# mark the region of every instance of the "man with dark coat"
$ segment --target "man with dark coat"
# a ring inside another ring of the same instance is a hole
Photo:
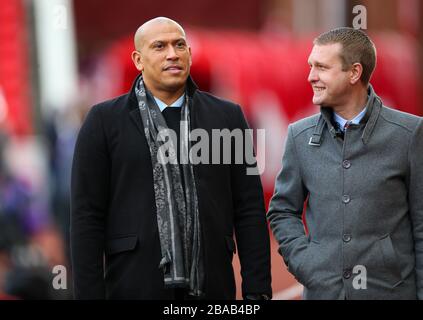
[[[313,104],[321,106],[321,113],[290,125],[282,165],[282,169],[276,180],[275,192],[270,204],[268,216],[272,230],[279,244],[279,249],[289,270],[304,287],[304,299],[423,299],[423,123],[422,118],[394,110],[384,106],[369,82],[376,63],[376,52],[374,44],[364,32],[348,28],[341,28],[324,33],[316,39],[309,58],[310,72],[308,79],[314,91]],[[306,234],[301,214],[306,203],[305,217],[308,233]]]
[[[135,33],[135,50],[132,55],[135,66],[141,72],[129,93],[94,106],[87,116],[78,136],[73,163],[71,193],[71,245],[75,298],[80,299],[235,299],[236,292],[232,259],[237,246],[241,265],[242,291],[244,299],[264,299],[271,298],[270,250],[260,176],[247,174],[247,161],[224,163],[186,161],[194,130],[212,137],[212,129],[244,130],[248,128],[240,107],[199,90],[189,75],[191,63],[191,51],[181,26],[172,20],[161,17],[146,22]],[[201,150],[201,158],[213,159],[213,147],[207,142],[208,150]],[[230,155],[234,160],[234,148],[229,146]],[[233,238],[235,230],[236,246]]]

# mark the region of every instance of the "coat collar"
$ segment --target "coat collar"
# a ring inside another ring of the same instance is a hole
[[[131,110],[134,109],[138,109],[138,105],[136,96],[135,91],[135,86],[139,78],[140,78],[142,74],[140,74],[134,79],[133,83],[129,92],[129,107]],[[192,99],[195,93],[198,89],[198,87],[190,75],[187,79],[186,86],[186,92],[188,96]]]
[[[129,109],[129,113],[131,118],[137,127],[140,133],[144,136],[144,128],[141,117],[138,107],[138,103],[137,98],[135,92],[135,86],[141,74],[139,74],[134,81],[132,85],[131,89],[129,93],[127,106]],[[188,96],[192,99],[194,95],[198,88],[198,87],[190,76],[189,76],[186,83],[186,92]],[[190,107],[194,106],[191,102]]]
[[[370,138],[376,124],[377,120],[379,116],[382,105],[381,99],[377,96],[372,86],[369,83],[368,92],[368,100],[366,106],[367,110],[364,116],[360,122],[360,124],[366,124],[362,136],[362,140],[364,144],[367,144]],[[334,127],[332,119],[333,115],[333,110],[330,108],[321,106],[321,114],[326,124],[331,135],[335,138],[337,134],[337,130]]]

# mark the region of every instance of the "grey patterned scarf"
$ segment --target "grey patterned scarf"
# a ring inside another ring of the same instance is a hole
[[[192,164],[181,164],[183,177],[185,185],[185,191],[182,184],[180,167],[177,163],[176,142],[171,139],[165,142],[162,135],[168,127],[158,107],[153,98],[151,103],[148,103],[146,91],[141,75],[135,86],[135,91],[144,128],[152,159],[155,199],[162,257],[159,267],[163,269],[165,287],[170,288],[180,287],[189,289],[189,294],[195,296],[202,296],[204,289],[204,269],[202,255],[202,250],[197,194]],[[189,142],[190,125],[189,106],[189,98],[186,93],[185,102],[181,111],[181,120],[183,125],[181,129],[181,155],[187,159]],[[168,153],[163,152],[161,147],[165,144],[169,149]],[[167,154],[168,163],[162,161]]]

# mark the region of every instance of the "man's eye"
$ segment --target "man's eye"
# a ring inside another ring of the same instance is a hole
[[[184,48],[185,47],[185,43],[183,42],[179,42],[179,44],[178,42],[176,46],[179,48]]]
[[[157,49],[162,49],[163,48],[163,44],[159,43],[158,43],[154,45],[154,48]]]

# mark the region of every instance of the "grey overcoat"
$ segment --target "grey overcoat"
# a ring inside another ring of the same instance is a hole
[[[275,192],[270,203],[268,217],[272,231],[279,244],[279,249],[289,270],[304,287],[304,299],[423,299],[423,123],[422,118],[394,110],[384,106],[370,85],[366,114],[359,125],[350,125],[342,139],[331,121],[332,111],[328,108],[321,108],[321,113],[299,121],[289,126],[285,152],[282,163],[282,169],[276,180]],[[308,234],[305,230],[302,216],[305,201],[305,218]]]

